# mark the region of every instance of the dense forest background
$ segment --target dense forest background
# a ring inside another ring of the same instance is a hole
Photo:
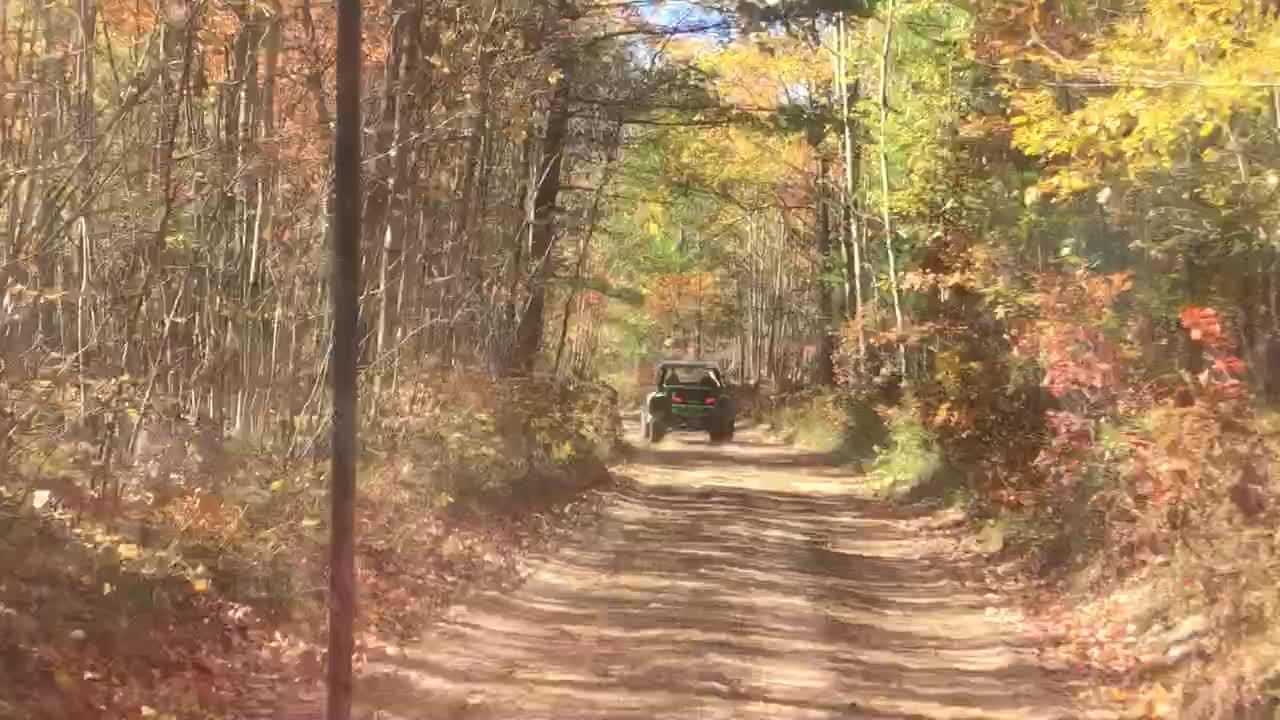
[[[1152,379],[1203,370],[1203,349],[1184,332],[1186,308],[1204,308],[1222,321],[1251,389],[1267,390],[1276,301],[1269,247],[1276,119],[1274,8],[1245,2],[1106,5],[1037,2],[977,9],[955,3],[915,2],[843,8],[778,7],[415,5],[366,7],[366,174],[362,364],[371,416],[404,375],[426,367],[476,367],[497,378],[531,373],[611,376],[670,353],[718,356],[745,382],[832,383],[857,384],[884,370],[915,381],[940,376],[964,353],[954,333],[980,320],[1014,365],[1023,357],[1060,383],[1112,387],[1134,362]],[[324,244],[329,230],[333,18],[309,5],[50,5],[5,5],[4,184],[5,368],[12,378],[44,377],[87,424],[131,407],[143,426],[153,416],[198,418],[240,436],[288,444],[320,417],[328,325]],[[1096,339],[1028,323],[1097,324],[1110,310],[1124,314]]]
[[[999,549],[1106,605],[1106,589],[1141,580],[1217,631],[1215,693],[1186,695],[1186,705],[1207,718],[1266,683],[1273,619],[1280,610],[1272,490],[1280,362],[1280,6],[1271,0],[875,0],[702,3],[393,0],[365,3],[362,397],[372,508],[412,501],[445,506],[481,487],[592,454],[617,432],[610,408],[633,403],[661,356],[719,358],[740,384],[745,408],[860,462],[879,490],[905,497],[943,496],[964,503]],[[309,463],[326,452],[334,67],[334,7],[305,0],[0,0],[0,502],[6,517],[53,512],[132,562],[191,542],[203,549],[154,572],[205,591],[222,577],[256,577],[237,599],[277,602],[307,583],[277,587],[292,533],[314,531],[320,471]],[[1078,662],[1118,673],[1145,666],[1125,643],[1081,644]],[[406,455],[436,478],[407,489],[377,479],[418,477]]]

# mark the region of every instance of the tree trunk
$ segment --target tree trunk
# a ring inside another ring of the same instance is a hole
[[[906,371],[905,348],[903,340],[903,321],[894,252],[892,219],[890,207],[890,190],[888,170],[888,157],[887,142],[889,105],[888,100],[889,63],[894,25],[895,0],[888,0],[885,23],[883,43],[880,61],[880,95],[879,99],[881,130],[879,143],[882,199],[882,208],[888,268],[896,331],[898,336],[899,368],[905,379]]]
[[[81,86],[79,121],[85,159],[82,163],[78,183],[82,194],[79,223],[80,237],[78,265],[80,283],[76,301],[76,328],[75,359],[80,398],[79,410],[82,421],[88,411],[87,402],[89,391],[85,376],[86,331],[85,322],[94,259],[93,244],[92,206],[93,178],[97,152],[97,113],[94,99],[95,87],[96,13],[97,8],[95,0],[80,0],[79,15],[81,30],[80,80]],[[4,25],[0,22],[0,34]]]
[[[610,173],[606,170],[596,190],[588,216],[574,276],[574,283],[570,288],[564,304],[560,331],[553,368],[554,374],[559,375],[563,353],[565,346],[573,302],[578,296],[578,289],[582,281],[588,258],[592,237],[595,232],[599,210],[609,178]]]
[[[832,356],[834,349],[834,339],[832,326],[832,303],[831,290],[827,286],[823,278],[830,255],[830,218],[826,185],[827,165],[826,159],[815,145],[815,151],[818,151],[817,171],[815,179],[815,198],[817,214],[816,231],[816,248],[821,265],[817,283],[818,336],[815,381],[818,385],[829,386],[834,383]]]
[[[397,18],[392,39],[392,52],[387,61],[387,85],[383,110],[382,123],[389,126],[389,143],[385,150],[387,162],[384,166],[386,187],[381,209],[382,217],[376,219],[381,227],[382,238],[378,272],[378,309],[376,322],[374,384],[370,405],[375,411],[380,400],[385,369],[390,306],[389,276],[392,254],[403,255],[403,233],[406,211],[407,158],[409,154],[406,142],[407,119],[413,112],[412,101],[413,93],[401,93],[401,86],[412,71],[411,60],[415,52],[414,42],[419,30],[419,13],[415,10],[403,10]]]
[[[529,277],[529,298],[519,324],[513,366],[521,374],[531,373],[542,343],[545,299],[545,283],[553,268],[552,250],[556,236],[556,204],[559,192],[569,120],[571,79],[568,62],[557,62],[561,74],[550,104],[534,201],[534,212],[529,262],[534,265]]]
[[[852,294],[853,310],[851,317],[857,324],[859,373],[865,373],[865,320],[863,316],[861,271],[862,259],[857,200],[861,177],[861,146],[855,151],[852,136],[852,126],[850,108],[852,94],[855,102],[860,94],[860,83],[856,80],[849,84],[847,61],[848,44],[844,14],[838,16],[838,90],[840,94],[844,160],[844,214],[848,235],[841,243],[845,257],[846,287],[850,276],[853,280]],[[848,257],[852,249],[852,259]]]

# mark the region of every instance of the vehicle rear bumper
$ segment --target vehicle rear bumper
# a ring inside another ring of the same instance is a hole
[[[664,419],[667,426],[671,429],[705,430],[714,425],[717,419],[717,414],[713,411],[689,408],[683,409],[673,408]]]

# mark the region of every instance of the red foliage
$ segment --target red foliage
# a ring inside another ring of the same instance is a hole
[[[1180,323],[1188,332],[1191,339],[1197,341],[1203,346],[1210,361],[1210,370],[1219,373],[1222,377],[1212,382],[1220,392],[1226,391],[1231,397],[1237,397],[1242,390],[1241,383],[1233,377],[1240,374],[1247,368],[1245,362],[1235,354],[1236,348],[1235,342],[1223,329],[1223,323],[1214,309],[1188,305],[1179,316]],[[1204,386],[1210,382],[1210,374],[1207,370],[1200,380]]]
[[[1038,351],[1045,368],[1044,384],[1053,396],[1065,401],[1074,399],[1073,405],[1097,409],[1099,404],[1109,406],[1115,401],[1120,382],[1119,362],[1123,353],[1115,341],[1107,338],[1102,327],[1117,297],[1131,286],[1130,273],[1095,275],[1081,272],[1074,275],[1042,274],[1037,279],[1041,321],[1019,336],[1019,350]]]
[[[1050,433],[1050,444],[1042,452],[1034,464],[1052,481],[1059,486],[1068,487],[1078,478],[1087,458],[1087,452],[1092,443],[1092,422],[1086,418],[1074,413],[1065,411],[1049,411],[1047,414]]]
[[[1187,329],[1192,339],[1203,343],[1214,350],[1231,349],[1234,344],[1223,335],[1222,324],[1215,310],[1196,306],[1188,306],[1181,312],[1179,319],[1182,326]]]

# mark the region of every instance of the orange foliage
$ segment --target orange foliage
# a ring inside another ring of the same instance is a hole
[[[661,276],[655,281],[646,298],[646,307],[651,317],[661,320],[673,315],[680,316],[689,311],[695,311],[700,301],[704,312],[719,303],[719,285],[715,275],[705,272],[690,272],[665,275]]]
[[[154,30],[156,23],[155,3],[138,0],[101,0],[98,7],[102,22],[108,29],[115,43],[117,38],[124,38],[123,42],[143,43],[148,35]]]

